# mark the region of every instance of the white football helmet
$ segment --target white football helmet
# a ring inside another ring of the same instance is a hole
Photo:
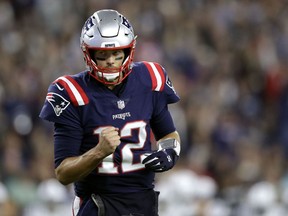
[[[85,61],[87,66],[91,71],[91,75],[99,81],[105,84],[118,84],[130,74],[132,69],[132,64],[136,42],[136,36],[134,36],[134,32],[132,27],[128,20],[121,14],[114,10],[110,10],[106,9],[97,11],[91,16],[87,20],[84,25],[82,29],[80,40],[81,48],[83,52]],[[125,57],[122,66],[119,68],[104,68],[97,65],[92,55],[93,51],[98,50],[115,50],[118,49],[124,49]],[[119,74],[124,73],[121,75]]]

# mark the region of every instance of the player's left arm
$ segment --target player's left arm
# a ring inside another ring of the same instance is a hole
[[[154,134],[157,141],[158,150],[153,152],[143,160],[143,163],[147,169],[149,169],[155,172],[163,172],[168,170],[172,168],[176,163],[179,157],[180,153],[180,137],[176,129],[171,115],[168,108],[168,104],[175,103],[180,99],[175,90],[172,83],[163,67],[157,63],[146,63],[145,64],[148,69],[152,81],[153,99],[153,114],[150,123],[152,129]]]
[[[151,121],[151,127],[154,133],[154,135],[157,141],[157,150],[153,152],[142,161],[146,168],[151,170],[155,172],[163,172],[168,170],[174,167],[180,155],[181,144],[180,146],[181,140],[179,134],[176,129],[171,115],[169,111],[167,106],[163,106],[165,107],[158,113],[154,117]]]
[[[180,143],[180,137],[177,131],[173,131],[175,132],[170,133],[157,141],[158,150],[157,150],[153,152],[143,160],[143,163],[147,169],[149,169],[155,172],[163,172],[168,170],[174,167],[180,155],[181,146]]]

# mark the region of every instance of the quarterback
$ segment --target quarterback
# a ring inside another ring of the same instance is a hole
[[[154,216],[158,215],[158,198],[159,192],[154,190],[154,181],[155,173],[167,171],[175,165],[180,153],[180,139],[167,105],[178,102],[179,98],[165,70],[158,62],[134,62],[133,58],[136,44],[136,38],[131,24],[123,15],[114,10],[99,10],[86,20],[81,33],[80,43],[87,69],[81,72],[71,75],[63,75],[51,83],[39,117],[54,123],[54,150],[55,172],[56,177],[62,184],[67,185],[73,182],[75,191],[75,199],[73,203],[73,216]],[[155,137],[157,143],[154,148],[151,143],[151,137]]]

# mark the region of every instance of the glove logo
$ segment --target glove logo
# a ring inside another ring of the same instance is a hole
[[[151,170],[155,172],[162,172],[166,171],[170,169],[174,166],[176,162],[178,157],[175,152],[174,149],[164,149],[156,151],[155,151],[150,154],[146,154],[148,155],[142,162],[145,166],[146,168]]]
[[[60,95],[56,93],[52,92],[49,92],[46,97],[46,100],[50,103],[53,108],[54,112],[55,112],[56,116],[60,116],[60,115],[63,111],[64,110],[69,106],[70,102],[68,101]]]
[[[167,155],[167,159],[169,163],[172,162],[172,159],[170,155]]]

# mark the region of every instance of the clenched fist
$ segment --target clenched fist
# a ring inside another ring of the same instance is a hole
[[[95,147],[105,155],[107,156],[113,153],[119,144],[121,143],[119,133],[119,129],[112,126],[105,128],[101,133],[99,139],[99,144]]]

